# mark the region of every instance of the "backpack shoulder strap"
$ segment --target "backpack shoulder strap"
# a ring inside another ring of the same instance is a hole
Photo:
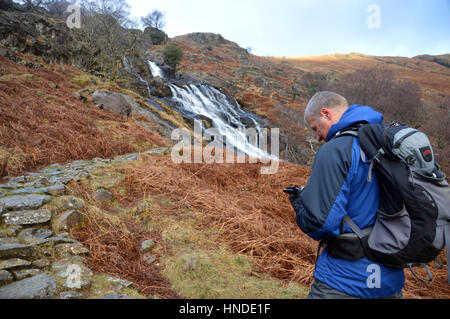
[[[365,124],[357,124],[357,125],[349,127],[337,132],[333,138],[333,139],[336,138],[344,136],[351,136],[358,137],[359,135],[358,130]]]

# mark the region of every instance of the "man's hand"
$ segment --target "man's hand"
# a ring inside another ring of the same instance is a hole
[[[295,186],[290,186],[286,188],[282,191],[289,194],[289,199],[294,209],[295,213],[294,217],[296,218],[297,213],[301,211],[303,205],[301,201],[300,195],[304,188],[304,186],[299,186],[301,187]]]
[[[299,186],[291,186],[287,187],[282,191],[289,194],[290,195],[296,195],[303,190],[304,187],[303,186],[297,187]]]

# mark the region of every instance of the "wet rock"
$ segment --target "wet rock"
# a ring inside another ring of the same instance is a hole
[[[156,76],[149,82],[149,86],[152,95],[162,98],[165,97],[171,97],[173,96],[172,92],[170,88],[161,77],[157,76]]]
[[[0,270],[0,286],[6,285],[12,282],[14,279],[13,275],[9,272],[5,270]]]
[[[27,195],[23,196],[12,196],[0,199],[0,205],[3,205],[5,209],[10,210],[20,210],[35,209],[39,208],[43,205],[51,200],[51,196],[41,195]]]
[[[29,261],[17,258],[11,258],[13,259],[1,260],[0,261],[0,270],[4,270],[11,269],[15,268],[20,267],[30,266],[32,264]]]
[[[51,237],[53,235],[53,231],[50,230],[45,228],[28,228],[24,230],[23,230],[19,233],[18,238],[28,243],[34,243],[39,241],[43,239]]]
[[[83,294],[79,292],[75,291],[63,291],[65,292],[61,292],[59,296],[60,299],[83,299]]]
[[[8,213],[3,215],[4,219],[4,223],[8,225],[30,225],[41,224],[46,223],[50,221],[52,216],[51,211],[44,209],[38,210],[32,210],[16,211]]]
[[[0,288],[0,299],[41,299],[54,298],[56,293],[56,280],[53,278],[45,274],[41,274],[33,277],[23,279],[19,281],[14,282]]]
[[[12,272],[14,276],[15,280],[21,280],[26,278],[35,276],[41,273],[41,270],[37,269],[22,269],[20,270],[13,270]]]
[[[0,246],[0,258],[16,258],[14,257],[20,258],[24,258],[31,257],[33,253],[32,248],[33,247],[29,245],[17,244],[3,244],[1,245]]]
[[[141,249],[140,247],[141,252],[146,253],[151,251],[155,246],[155,242],[152,240],[146,240],[141,243]]]
[[[69,210],[57,217],[52,220],[52,227],[55,232],[61,232],[59,231],[69,230],[74,227],[78,225],[82,222],[82,217],[81,213],[75,210]]]
[[[101,202],[108,202],[112,201],[113,197],[113,194],[110,192],[104,189],[99,189],[95,192],[94,196],[95,200]]]

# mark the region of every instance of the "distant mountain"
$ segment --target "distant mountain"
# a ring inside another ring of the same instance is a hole
[[[450,68],[450,54],[444,54],[442,55],[423,55],[415,56],[414,59],[418,59],[431,62],[434,62],[444,66],[448,68]]]

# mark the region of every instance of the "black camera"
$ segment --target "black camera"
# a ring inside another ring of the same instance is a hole
[[[289,186],[284,189],[283,192],[287,193],[291,195],[295,195],[303,191],[304,187],[305,186]]]

